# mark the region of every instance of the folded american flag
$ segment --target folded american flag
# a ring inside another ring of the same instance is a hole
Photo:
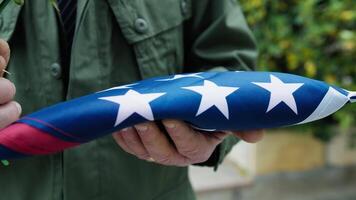
[[[26,116],[4,129],[0,131],[0,159],[10,159],[28,156],[54,153],[95,139],[121,129],[141,122],[165,119],[178,119],[186,121],[196,128],[208,131],[219,130],[244,130],[287,126],[306,123],[323,118],[337,111],[347,103],[356,101],[356,93],[329,85],[323,82],[289,74],[266,72],[207,72],[203,73],[183,74],[149,79],[132,84],[112,88],[52,106]]]

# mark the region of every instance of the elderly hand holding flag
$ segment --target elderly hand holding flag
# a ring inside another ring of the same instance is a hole
[[[168,136],[159,129],[155,122],[148,122],[136,125],[122,130],[113,134],[115,140],[125,151],[138,157],[138,158],[156,162],[165,165],[185,166],[191,164],[203,162],[207,160],[220,142],[229,134],[233,134],[242,139],[248,142],[255,142],[262,137],[262,131],[236,132],[219,132],[207,134],[200,133],[199,131],[192,129],[189,125],[182,121],[174,120],[163,120]],[[5,78],[0,78],[0,129],[4,128],[17,120],[21,113],[21,107],[17,102],[12,101],[16,90],[14,84]],[[9,45],[4,40],[0,40],[0,74],[2,75],[9,60],[10,54]],[[24,138],[16,138],[21,141]],[[170,143],[170,139],[175,144]]]
[[[221,143],[228,134],[232,134],[248,142],[256,142],[262,138],[263,133],[261,130],[241,132],[213,132],[208,134],[197,131],[183,121],[175,120],[162,120],[165,128],[174,144],[173,146],[169,141],[166,136],[158,127],[155,122],[148,122],[136,125],[134,127],[126,128],[114,134],[113,135],[117,143],[127,152],[136,156],[141,159],[152,161],[165,165],[184,166],[197,163],[205,162],[211,155],[217,145]]]

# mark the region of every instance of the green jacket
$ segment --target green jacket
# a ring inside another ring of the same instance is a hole
[[[49,0],[26,0],[24,6],[18,6],[13,3],[9,4],[0,16],[0,37],[8,40],[11,48],[11,59],[8,69],[12,74],[9,78],[14,82],[17,88],[16,100],[22,105],[25,114],[55,103],[87,94],[100,90],[150,77],[185,72],[232,69],[248,70],[254,63],[257,55],[254,40],[246,24],[238,3],[233,0],[78,0],[78,10],[77,21],[70,62],[65,59],[65,40],[58,12]],[[0,199],[13,200],[103,200],[111,199],[160,200],[186,200],[195,199],[187,174],[187,168],[169,167],[143,161],[122,151],[110,136],[109,136],[54,155],[33,157],[20,160],[13,160],[8,167],[0,166]],[[237,140],[231,137],[227,139],[217,148],[209,161],[201,165],[217,166]]]

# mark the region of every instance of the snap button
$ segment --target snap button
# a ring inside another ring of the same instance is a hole
[[[146,33],[148,30],[148,25],[147,21],[141,18],[137,18],[139,19],[136,19],[135,24],[135,30],[139,33]]]
[[[181,9],[183,14],[187,14],[188,10],[187,0],[186,2],[186,0],[181,0]]]
[[[62,72],[61,66],[57,63],[53,63],[50,68],[50,72],[53,77],[57,79],[61,78]]]

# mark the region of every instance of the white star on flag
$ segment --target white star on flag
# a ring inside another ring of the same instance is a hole
[[[271,93],[270,95],[270,99],[268,107],[266,113],[273,109],[274,108],[278,105],[283,102],[296,114],[298,115],[298,112],[296,102],[293,93],[297,90],[302,86],[305,84],[301,83],[285,83],[282,81],[277,77],[273,75],[270,75],[271,81],[270,83],[253,82],[253,85],[254,84],[267,90]]]
[[[133,114],[136,113],[149,120],[153,121],[155,119],[154,118],[151,107],[149,103],[154,100],[165,94],[166,93],[154,93],[142,94],[133,90],[130,89],[128,92],[123,95],[104,97],[98,98],[100,99],[112,102],[120,105],[119,109],[118,110],[116,121],[114,126],[116,126],[128,118]]]
[[[195,78],[199,78],[203,79],[204,78],[198,75],[199,74],[201,73],[192,73],[190,74],[182,74],[174,75],[173,78],[171,78],[156,80],[157,81],[169,81],[179,79],[191,77]]]
[[[219,86],[215,84],[215,83],[211,81],[205,80],[203,86],[199,86],[183,87],[183,89],[185,89],[193,91],[202,95],[201,101],[196,116],[197,116],[214,106],[228,119],[229,119],[229,112],[226,97],[238,89],[240,88],[236,87],[231,87]]]

